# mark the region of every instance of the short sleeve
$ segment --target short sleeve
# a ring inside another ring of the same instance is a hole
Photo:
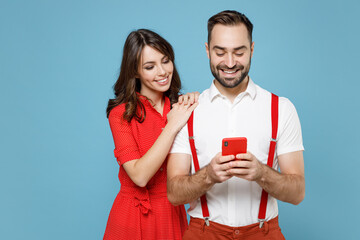
[[[189,141],[188,130],[187,123],[179,132],[175,138],[174,142],[170,151],[170,153],[183,153],[191,155],[191,151]]]
[[[286,98],[281,97],[279,103],[279,127],[277,147],[277,155],[279,155],[291,152],[300,151],[304,150],[302,136],[300,121],[296,110],[293,104]]]
[[[128,161],[140,158],[140,153],[135,139],[131,127],[131,123],[123,119],[123,115],[125,108],[121,105],[114,108],[110,113],[109,118],[109,122],[113,137],[115,146],[114,153],[118,163],[121,165]]]

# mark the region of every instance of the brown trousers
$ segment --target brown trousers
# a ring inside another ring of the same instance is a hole
[[[284,236],[282,235],[281,230],[278,224],[278,217],[277,217],[267,222],[265,222],[262,228],[259,228],[259,223],[252,224],[247,226],[239,227],[231,227],[210,221],[210,226],[206,226],[204,219],[196,218],[191,218],[190,223],[188,227],[183,236],[183,240],[236,240],[234,239],[255,240],[263,239],[272,240],[285,240]]]

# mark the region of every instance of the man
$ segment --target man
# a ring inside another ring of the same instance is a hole
[[[245,15],[235,11],[223,11],[210,18],[208,22],[208,41],[206,48],[211,70],[215,78],[211,86],[200,95],[199,105],[194,111],[193,127],[195,146],[200,169],[195,173],[189,137],[188,125],[184,127],[176,138],[168,159],[168,199],[175,205],[190,203],[189,214],[191,218],[188,230],[185,232],[184,239],[284,239],[278,224],[278,209],[276,199],[298,205],[303,200],[305,193],[303,147],[300,123],[295,108],[287,98],[278,98],[278,129],[272,142],[277,144],[273,161],[273,168],[267,166],[271,139],[274,131],[272,124],[272,94],[256,85],[248,75],[254,48],[252,37],[253,25]],[[221,142],[224,137],[247,137],[247,152],[243,154],[221,156]],[[266,200],[261,204],[268,207],[259,209],[262,194]],[[205,203],[201,197],[204,193],[206,198]]]

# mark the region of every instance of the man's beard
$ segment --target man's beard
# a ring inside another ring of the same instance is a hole
[[[234,67],[230,68],[226,67],[226,65],[222,64],[217,65],[216,67],[211,64],[211,59],[210,61],[210,65],[211,71],[214,77],[223,87],[228,88],[233,88],[239,85],[248,75],[251,63],[251,59],[250,57],[249,63],[246,67],[240,64],[236,64]],[[239,77],[235,78],[221,78],[219,72],[223,70],[228,71],[242,71],[241,75]]]

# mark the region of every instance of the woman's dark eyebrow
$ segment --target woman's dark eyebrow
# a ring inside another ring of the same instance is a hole
[[[144,63],[143,62],[143,66],[147,64],[155,64],[155,62],[153,61],[149,61]]]
[[[155,64],[155,61],[148,61],[144,63],[143,62],[143,66],[147,64]],[[165,56],[164,57],[163,56],[161,60],[165,60],[164,59],[169,57]]]

